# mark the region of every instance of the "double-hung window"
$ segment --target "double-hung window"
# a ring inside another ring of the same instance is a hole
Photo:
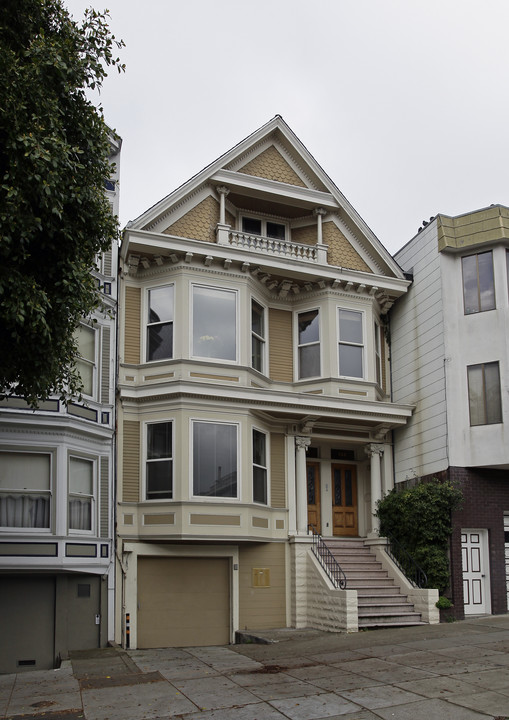
[[[172,448],[173,444],[172,429],[172,422],[147,423],[146,467],[145,490],[145,496],[147,500],[173,499],[173,457]]]
[[[267,504],[267,469],[266,446],[266,434],[253,428],[253,501],[262,504]]]
[[[71,456],[69,459],[69,471],[68,524],[70,530],[80,530],[91,531],[93,527],[94,476],[94,470],[95,464],[92,460]]]
[[[501,423],[502,419],[499,362],[486,363],[468,366],[467,368],[470,426]]]
[[[52,457],[50,453],[14,452],[0,452],[0,527],[50,529],[51,483],[51,471]]]
[[[237,498],[238,450],[238,428],[235,424],[193,421],[193,495],[212,498]]]
[[[174,289],[172,285],[148,289],[148,300],[147,304],[148,308],[147,327],[146,350],[147,361],[152,361],[166,359],[171,359],[173,356],[173,330],[174,308]]]
[[[237,292],[221,288],[193,285],[193,331],[192,340],[194,357],[215,359],[235,362],[237,358]]]
[[[284,224],[262,219],[244,216],[242,219],[242,231],[247,234],[262,236],[273,239],[284,240],[286,235],[286,227]]]
[[[339,333],[339,375],[343,377],[363,378],[363,316],[361,312],[342,309],[338,309]]]
[[[319,310],[312,310],[309,311],[298,313],[298,377],[301,379],[320,376],[320,343]]]
[[[76,337],[78,348],[78,357],[76,366],[81,378],[83,387],[83,394],[90,397],[94,397],[95,393],[96,377],[96,332],[97,331],[87,325],[79,325],[76,331]]]
[[[492,251],[487,251],[479,254],[468,256],[462,258],[462,266],[464,309],[465,314],[471,314],[485,311],[495,309],[495,296],[493,262],[493,256]]]
[[[265,360],[265,312],[263,307],[254,300],[252,300],[251,309],[251,339],[252,367],[260,372],[264,372]]]

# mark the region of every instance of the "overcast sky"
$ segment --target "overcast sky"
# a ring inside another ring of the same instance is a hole
[[[509,205],[507,164],[509,140],[508,44],[509,0],[181,0],[63,0],[75,19],[81,19],[86,6],[110,10],[110,29],[127,43],[120,56],[127,66],[125,74],[110,73],[100,97],[106,120],[123,137],[120,202],[121,225],[136,217],[277,114],[280,114],[386,247],[393,254],[415,234],[423,221],[440,212],[452,216],[497,203]]]

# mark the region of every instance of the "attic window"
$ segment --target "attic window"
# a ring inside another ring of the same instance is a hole
[[[286,235],[286,226],[283,224],[251,217],[242,217],[242,232],[243,232],[253,235],[258,235],[280,240],[284,240]]]

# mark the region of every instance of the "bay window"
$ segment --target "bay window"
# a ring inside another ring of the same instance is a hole
[[[68,509],[68,522],[70,530],[83,530],[92,531],[94,484],[94,461],[77,457],[69,457],[69,486]]]
[[[195,285],[193,289],[192,331],[193,355],[197,357],[233,361],[237,361],[237,292],[231,290]]]
[[[266,447],[266,435],[258,430],[253,429],[253,436],[252,440],[253,446],[253,501],[258,503],[267,504],[267,470]]]
[[[51,484],[51,453],[22,452],[0,452],[0,527],[50,529]]]
[[[147,438],[145,492],[145,496],[147,500],[173,499],[173,453],[172,422],[158,422],[147,424]]]
[[[502,416],[499,365],[498,361],[481,364],[467,366],[468,391],[470,418],[470,426],[501,423]]]
[[[174,289],[172,285],[168,286],[153,288],[148,290],[148,311],[147,324],[146,351],[147,361],[170,359],[173,357],[173,330],[174,308]]]
[[[95,392],[96,358],[96,330],[86,325],[79,325],[76,331],[76,337],[78,348],[78,356],[76,366],[81,378],[83,387],[83,394],[94,398]]]
[[[251,338],[252,344],[251,348],[252,358],[252,367],[260,372],[264,372],[265,346],[265,312],[263,307],[252,299],[251,310]]]
[[[225,498],[237,498],[237,483],[238,463],[237,436],[238,432],[237,425],[200,421],[193,421],[193,492],[194,496]]]
[[[344,377],[363,378],[363,318],[361,312],[342,309],[338,309],[339,333],[339,375]]]
[[[310,311],[302,312],[298,314],[298,376],[300,380],[309,377],[316,377],[320,376],[320,345],[319,322],[319,310],[312,310]]]

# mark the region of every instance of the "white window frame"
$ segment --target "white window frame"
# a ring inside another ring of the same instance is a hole
[[[252,496],[251,498],[253,503],[264,507],[270,507],[270,434],[266,431],[258,427],[254,426],[251,429],[251,442],[252,486]],[[265,470],[265,483],[266,501],[264,502],[254,499],[254,468],[256,467]],[[255,463],[254,452],[254,433],[257,432],[264,436],[265,440],[265,466]]]
[[[364,380],[366,371],[366,341],[365,312],[359,309],[341,306],[337,306],[336,317],[337,347],[337,352],[338,374],[340,378],[356,380]],[[362,343],[358,343],[350,341],[341,340],[340,321],[340,311],[355,313],[361,316]],[[341,374],[340,357],[340,347],[342,346],[357,347],[361,349],[361,376]]]
[[[164,418],[166,419],[151,420],[143,422],[143,461],[142,484],[142,502],[153,503],[167,503],[175,501],[175,422],[174,418]],[[172,453],[170,457],[163,460],[170,460],[172,472],[171,477],[171,498],[147,498],[148,485],[147,482],[147,466],[151,461],[148,457],[148,427],[152,425],[163,424],[171,424],[171,433]]]
[[[243,233],[247,235],[252,235],[258,237],[263,237],[282,242],[289,240],[289,224],[282,220],[261,215],[246,213],[241,213],[239,220],[239,232]],[[259,234],[246,231],[243,230],[243,223],[244,219],[251,220],[255,220],[261,222],[261,231]],[[267,224],[271,223],[280,226],[284,228],[284,238],[279,238],[267,235]]]
[[[469,419],[470,427],[482,427],[490,425],[497,425],[503,423],[502,389],[501,385],[500,363],[496,361],[472,364],[467,366],[467,400],[469,408]],[[497,366],[498,376],[498,402],[500,413],[500,419],[492,420],[488,420],[488,393],[486,385],[486,379],[485,370],[487,366]],[[475,369],[480,369],[482,373],[482,391],[480,396],[483,403],[484,417],[485,421],[472,423],[472,403],[470,371]]]
[[[85,398],[89,398],[96,401],[98,397],[99,373],[99,362],[100,326],[92,326],[86,323],[80,323],[78,327],[77,331],[82,328],[93,333],[94,343],[94,359],[93,364],[90,360],[83,357],[78,353],[76,368],[79,373],[79,364],[80,362],[92,367],[92,393],[90,394],[83,389],[81,393]],[[78,352],[79,350],[79,343],[77,339],[78,345]]]
[[[258,372],[267,375],[267,330],[268,326],[267,319],[267,308],[254,297],[251,297],[250,312],[251,336],[251,367]],[[252,314],[254,303],[262,310],[261,317],[262,315],[263,336],[260,335],[253,330]],[[253,359],[254,355],[253,350],[255,340],[261,343],[261,368],[259,369],[254,367]]]
[[[239,364],[239,345],[240,341],[239,322],[239,293],[238,289],[201,283],[191,283],[190,288],[190,339],[190,357],[194,359],[208,362],[226,364]],[[213,357],[195,354],[194,341],[194,288],[202,288],[219,292],[224,292],[232,294],[235,299],[235,359]]]
[[[463,296],[464,314],[467,315],[477,314],[496,309],[496,296],[494,259],[493,250],[490,249],[485,251],[462,256],[461,261],[462,290]],[[479,273],[479,257],[482,255],[490,255],[491,259],[491,271],[493,302],[493,307],[481,307],[482,296]],[[471,258],[475,258],[476,266],[476,277],[477,303],[478,307],[477,309],[467,306],[467,296],[466,292],[464,262]]]
[[[96,516],[97,510],[97,487],[98,459],[95,457],[74,452],[69,452],[67,459],[67,501],[66,505],[67,519],[67,526],[69,535],[85,535],[90,536],[96,534],[97,520]],[[92,495],[71,492],[71,460],[73,459],[90,463],[92,467]],[[69,506],[71,497],[78,498],[85,498],[90,499],[90,511],[91,525],[90,529],[71,528],[70,508]]]
[[[218,421],[207,418],[190,418],[190,444],[191,448],[190,455],[190,463],[191,467],[190,478],[190,497],[201,502],[212,503],[235,503],[239,502],[241,495],[241,489],[240,485],[241,475],[241,426],[239,422]],[[236,487],[237,493],[235,497],[198,495],[194,493],[194,428],[195,424],[211,424],[217,426],[228,426],[236,428],[236,444],[237,466],[236,471],[237,475],[236,480]]]
[[[144,295],[144,304],[143,343],[143,356],[147,364],[167,362],[175,358],[175,323],[176,311],[175,306],[176,300],[175,283],[165,283],[165,284],[146,287]],[[171,357],[151,359],[148,358],[149,348],[148,335],[149,327],[157,325],[164,325],[172,323],[172,348]],[[165,320],[155,323],[149,323],[150,301],[150,291],[157,290],[169,287],[172,291],[173,309],[173,316],[171,320]]]
[[[323,375],[323,369],[322,364],[323,360],[322,333],[321,307],[314,307],[299,310],[294,313],[294,334],[296,346],[295,361],[295,371],[294,375],[298,381],[306,381],[322,377]],[[300,343],[299,330],[299,317],[303,314],[317,312],[318,324],[318,340],[307,343]],[[303,348],[318,346],[319,356],[319,375],[311,375],[301,376],[300,350]]]
[[[44,448],[30,448],[15,446],[15,445],[8,448],[2,448],[1,453],[26,455],[30,454],[43,455],[49,456],[49,490],[29,490],[25,494],[16,489],[0,489],[0,494],[6,494],[10,493],[20,495],[24,494],[28,495],[33,494],[47,494],[49,498],[49,520],[48,527],[40,527],[0,525],[0,532],[4,533],[15,534],[21,533],[30,535],[33,534],[45,534],[49,535],[54,533],[53,527],[55,520],[54,494],[55,478],[55,450]]]

